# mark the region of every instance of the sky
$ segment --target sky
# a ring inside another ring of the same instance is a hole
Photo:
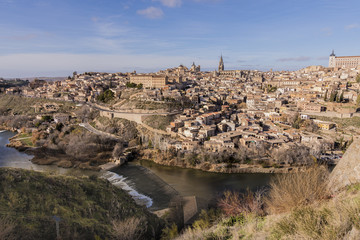
[[[311,65],[319,65],[328,66],[328,58],[333,48],[337,56],[360,55],[359,43],[360,37],[360,0],[195,0],[0,0],[0,77],[69,76],[74,71],[126,72],[135,70],[139,72],[150,72],[177,66],[181,64],[190,67],[193,61],[204,70],[216,70],[221,54],[224,59],[225,69],[291,70],[295,70]]]

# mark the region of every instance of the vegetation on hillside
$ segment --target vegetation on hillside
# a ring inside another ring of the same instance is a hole
[[[331,198],[327,188],[326,181],[328,173],[324,168],[318,166],[296,174],[282,175],[275,179],[271,184],[268,194],[250,193],[240,194],[227,192],[219,202],[220,214],[215,210],[204,211],[191,227],[185,230],[177,239],[275,239],[346,239],[357,239],[360,229],[360,185],[356,184],[346,189],[335,197]]]
[[[97,129],[108,133],[113,134],[121,138],[125,141],[127,142],[132,140],[136,138],[137,136],[137,131],[136,127],[137,127],[136,123],[128,120],[127,119],[117,118],[110,119],[106,117],[97,117],[92,123],[93,126]]]
[[[121,108],[124,109],[134,109],[153,110],[158,110],[173,111],[181,109],[183,107],[181,103],[182,102],[175,102],[171,101],[167,102],[144,101],[140,100],[128,100],[123,104],[122,103]]]
[[[110,90],[109,89],[105,91],[100,94],[97,98],[97,100],[103,102],[103,103],[107,103],[111,101],[111,99],[112,101],[114,97],[114,93]]]
[[[346,128],[351,126],[355,127],[360,128],[360,117],[355,116],[350,118],[341,118],[333,117],[315,116],[311,116],[313,117],[320,120],[326,121],[330,121],[336,123],[339,128]]]
[[[153,128],[163,130],[165,131],[167,126],[169,126],[171,121],[172,122],[175,118],[175,116],[171,115],[172,116],[166,115],[168,116],[156,115],[151,115],[153,116],[149,116],[143,117],[143,122]]]
[[[122,190],[115,187],[105,180],[94,177],[84,178],[65,177],[24,170],[0,168],[0,239],[56,239],[56,228],[54,216],[60,217],[60,239],[150,239],[159,237],[161,229],[161,221],[154,215],[148,212],[144,207],[138,206],[132,198]],[[125,233],[128,237],[124,238]]]
[[[58,104],[59,107],[58,112],[68,112],[75,108],[75,104],[71,102],[53,100],[37,98],[30,98],[21,96],[13,95],[0,94],[0,115],[14,114],[15,115],[22,115],[35,114],[35,110],[33,106],[40,103],[54,103]]]
[[[129,82],[127,82],[126,85],[127,88],[133,88],[142,89],[143,88],[143,84],[140,83],[140,84],[133,83]]]
[[[33,131],[32,136],[33,145],[41,147],[33,150],[35,157],[32,161],[38,164],[49,164],[56,163],[63,167],[76,167],[97,169],[98,165],[106,163],[112,157],[115,145],[124,143],[122,141],[113,139],[106,136],[98,135],[91,133],[82,127],[76,126],[70,126],[62,127],[60,131],[54,129],[51,133]]]

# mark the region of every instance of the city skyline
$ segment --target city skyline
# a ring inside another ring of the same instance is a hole
[[[106,1],[92,0],[85,4],[80,1],[40,1],[0,0],[1,18],[0,31],[0,77],[64,76],[68,75],[73,71],[105,71],[109,72],[126,71],[150,72],[182,64],[189,67],[193,61],[201,66],[202,70],[217,70],[220,54],[224,59],[225,69],[294,70],[310,65],[328,65],[329,54],[333,48],[338,56],[359,55],[360,51],[355,47],[360,36],[360,22],[357,17],[359,2],[352,0],[340,2],[330,0],[308,1],[281,1],[265,0],[253,2],[226,0],[186,0]]]

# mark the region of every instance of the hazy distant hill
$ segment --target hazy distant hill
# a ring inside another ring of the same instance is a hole
[[[19,79],[33,81],[35,79],[43,80],[48,81],[62,81],[66,79],[68,77],[30,77],[26,78],[21,78]]]
[[[15,87],[19,87],[23,86],[28,85],[28,81],[19,79],[15,79],[11,80],[0,79],[0,88],[6,88]]]

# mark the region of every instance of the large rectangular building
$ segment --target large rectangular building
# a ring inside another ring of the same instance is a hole
[[[130,82],[137,84],[142,84],[144,88],[161,88],[165,87],[168,83],[168,77],[163,75],[134,75],[130,77]]]
[[[329,67],[336,68],[357,68],[359,65],[360,67],[360,56],[347,56],[337,57],[334,53],[334,51],[333,51],[329,58]]]

